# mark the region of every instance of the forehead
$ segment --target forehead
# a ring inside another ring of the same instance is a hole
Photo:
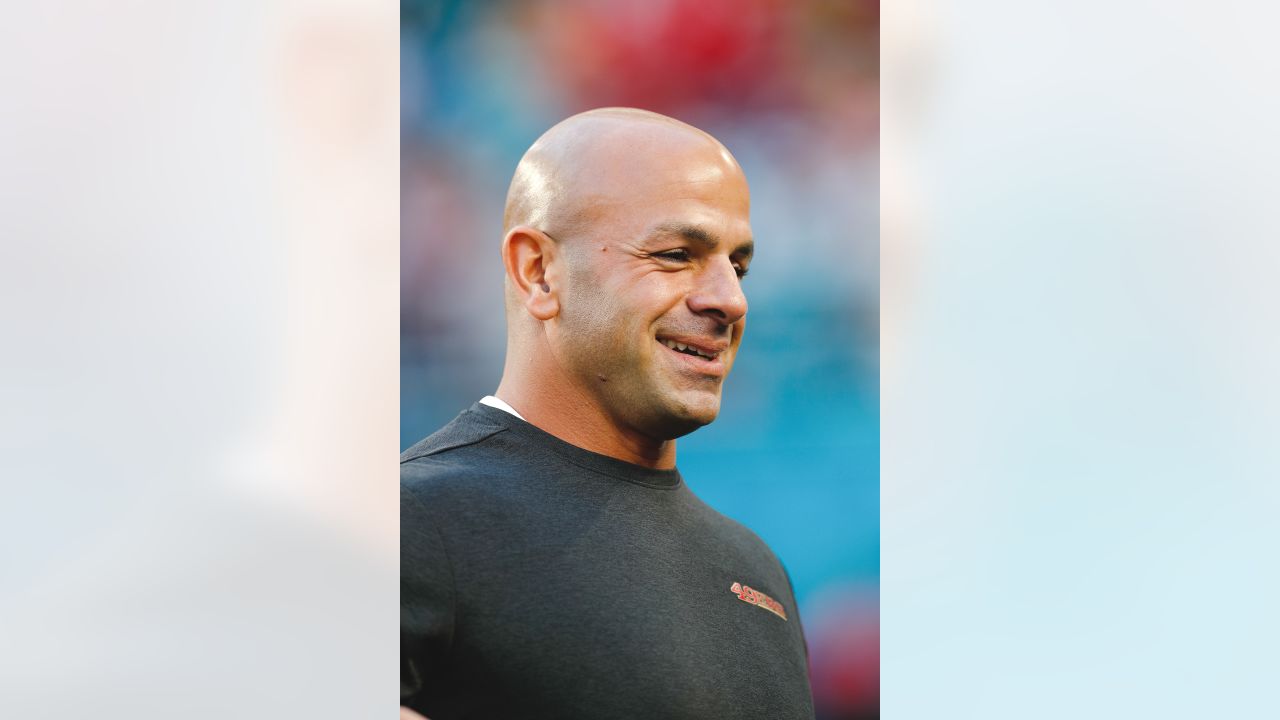
[[[705,144],[679,152],[669,149],[665,152],[622,159],[606,166],[585,169],[579,186],[585,189],[577,204],[576,220],[593,227],[634,237],[652,235],[660,229],[681,226],[702,226],[710,228],[717,234],[741,238],[750,236],[749,216],[750,198],[747,182],[736,162],[719,145]]]

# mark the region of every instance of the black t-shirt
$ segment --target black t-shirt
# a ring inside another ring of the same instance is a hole
[[[572,446],[501,410],[477,403],[436,433],[407,450],[401,460],[401,703],[437,720],[460,718],[698,718],[748,716],[781,720],[813,717],[804,641],[788,576],[774,555],[754,533],[703,504],[685,485],[678,471],[646,469]]]

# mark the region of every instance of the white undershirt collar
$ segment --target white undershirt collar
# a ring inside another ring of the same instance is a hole
[[[517,411],[504,401],[492,395],[488,395],[480,399],[480,403],[502,410],[509,413],[522,420],[525,420]]]

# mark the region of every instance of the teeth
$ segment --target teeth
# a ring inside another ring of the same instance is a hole
[[[661,340],[662,343],[671,349],[683,352],[691,352],[701,357],[709,359],[714,359],[719,353],[708,354],[694,347],[681,343],[670,340]]]

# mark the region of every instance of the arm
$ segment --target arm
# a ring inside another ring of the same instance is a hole
[[[453,570],[439,528],[428,509],[412,490],[401,486],[401,704],[419,708],[428,707],[434,693],[439,693],[439,677],[444,672],[443,659],[450,656],[453,641],[455,606]]]

